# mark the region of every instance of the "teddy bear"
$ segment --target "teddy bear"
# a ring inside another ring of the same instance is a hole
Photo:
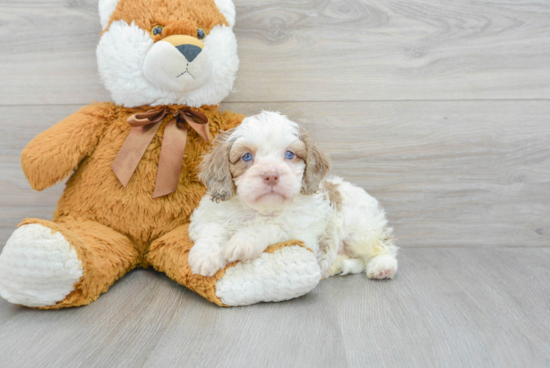
[[[21,157],[22,168],[33,189],[43,190],[69,177],[51,221],[34,218],[25,219],[8,240],[0,256],[0,295],[9,302],[34,308],[55,309],[87,305],[106,292],[115,281],[136,267],[152,267],[219,306],[237,306],[263,302],[287,300],[306,294],[318,284],[321,274],[316,257],[300,240],[289,240],[269,247],[260,257],[244,262],[233,262],[210,278],[193,274],[188,264],[188,254],[193,245],[189,238],[189,217],[207,190],[197,179],[197,167],[217,133],[238,126],[245,116],[229,111],[220,111],[219,104],[232,90],[239,62],[234,31],[235,7],[231,0],[99,0],[99,12],[102,30],[97,50],[97,60],[100,77],[114,102],[95,103],[85,107],[35,137],[24,150]]]

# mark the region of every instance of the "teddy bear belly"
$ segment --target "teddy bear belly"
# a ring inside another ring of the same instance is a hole
[[[95,221],[111,228],[127,236],[141,249],[145,252],[151,242],[173,229],[189,222],[189,217],[205,193],[205,187],[197,181],[196,175],[191,173],[184,167],[181,174],[177,191],[166,196],[152,199],[156,178],[158,158],[153,158],[157,152],[147,152],[125,189],[110,168],[105,162],[112,162],[112,157],[99,156],[94,155],[84,161],[69,179],[54,215],[54,221],[58,221],[65,217],[70,216],[79,219]],[[102,150],[98,152],[109,152]]]

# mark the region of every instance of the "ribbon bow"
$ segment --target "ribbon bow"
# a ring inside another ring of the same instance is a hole
[[[173,113],[173,119],[166,124],[161,150],[153,199],[159,197],[170,194],[177,190],[187,138],[187,124],[207,142],[211,142],[208,126],[208,117],[196,110],[184,109]],[[170,112],[168,108],[163,108],[135,114],[129,117],[127,121],[133,128],[125,141],[112,165],[112,169],[123,186],[126,187],[154,136],[165,118]]]

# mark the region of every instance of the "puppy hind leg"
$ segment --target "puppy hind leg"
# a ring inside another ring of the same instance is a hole
[[[382,279],[393,278],[397,271],[398,267],[397,257],[398,248],[393,244],[392,229],[384,226],[381,231],[377,231],[364,235],[360,237],[356,236],[350,236],[346,241],[346,253],[353,258],[360,259],[366,266],[367,277],[371,279]]]
[[[362,273],[365,269],[365,265],[361,260],[357,259],[350,258],[350,259],[343,260],[343,266],[341,274],[344,275],[351,274],[355,274]]]
[[[348,258],[350,257],[345,254],[338,254],[335,260],[329,268],[328,271],[328,277],[334,276],[341,273],[343,266],[343,261],[346,259],[350,259]]]
[[[397,272],[398,268],[398,262],[395,256],[387,254],[385,255],[380,255],[373,258],[368,261],[366,269],[368,279],[392,279]]]
[[[356,274],[363,272],[365,269],[365,265],[362,260],[358,259],[351,258],[346,254],[339,254],[334,262],[330,267],[328,271],[329,276],[341,275]]]
[[[391,235],[391,229],[390,229],[384,233],[389,234],[379,241],[375,246],[379,253],[366,261],[366,267],[367,277],[370,279],[392,279],[395,275],[398,269],[398,262],[396,256],[397,256],[398,248],[393,243],[393,238]]]

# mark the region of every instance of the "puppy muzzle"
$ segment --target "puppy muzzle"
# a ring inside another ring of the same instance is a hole
[[[211,61],[208,51],[203,42],[194,37],[183,35],[173,35],[156,42],[146,55],[143,66],[143,72],[145,77],[152,83],[158,86],[174,92],[187,92],[198,88],[205,84],[212,73]]]

